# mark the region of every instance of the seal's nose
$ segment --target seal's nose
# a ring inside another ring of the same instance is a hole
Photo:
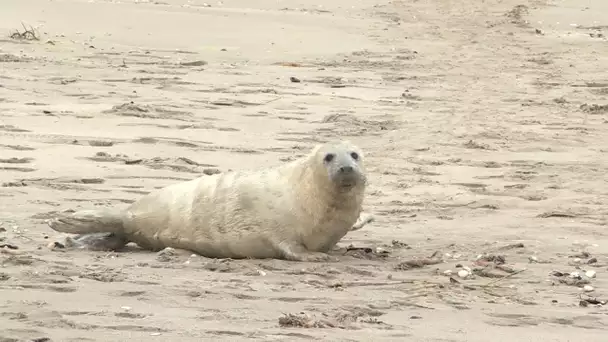
[[[340,166],[339,172],[342,173],[352,173],[353,171],[353,167],[351,166],[342,166],[341,168]]]

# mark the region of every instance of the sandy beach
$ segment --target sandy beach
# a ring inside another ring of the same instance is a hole
[[[490,0],[336,1],[68,0],[3,0],[0,6],[0,341],[290,341],[294,340],[463,342],[560,341],[606,341],[608,288],[608,2],[600,0]],[[337,139],[349,139],[365,150],[369,182],[364,208],[377,219],[363,229],[349,233],[332,253],[339,262],[313,263],[272,260],[215,260],[185,253],[163,254],[131,248],[123,252],[97,252],[47,247],[63,237],[44,223],[60,211],[110,206],[123,207],[155,189],[210,173],[277,165],[303,155],[316,144]]]

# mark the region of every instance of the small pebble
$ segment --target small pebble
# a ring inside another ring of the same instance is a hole
[[[329,285],[330,288],[340,289],[344,286],[342,282],[338,281],[332,281]]]
[[[442,273],[447,276],[451,276],[453,272],[451,271],[453,270],[447,270]]]
[[[257,273],[261,276],[266,276],[267,273],[266,272],[261,270],[257,270]]]
[[[127,306],[123,306],[120,308],[126,311],[130,311],[131,309],[131,307]]]
[[[468,277],[469,276],[469,272],[463,269],[463,270],[458,271],[458,276],[463,279]]]
[[[594,291],[594,290],[593,286],[589,285],[585,285],[583,288],[584,292],[590,292]]]
[[[580,258],[575,258],[574,257],[573,262],[578,264],[579,262],[580,264],[581,260]]]
[[[65,245],[59,242],[54,241],[50,243],[46,246],[50,249],[53,250],[57,249],[61,249],[65,248]]]
[[[536,263],[538,262],[538,258],[535,256],[531,256],[528,258],[530,263]]]
[[[589,278],[595,278],[596,276],[596,271],[592,270],[589,270],[585,272],[585,275]]]
[[[580,276],[581,275],[577,272],[573,272],[569,274],[569,277],[574,278],[579,278]]]

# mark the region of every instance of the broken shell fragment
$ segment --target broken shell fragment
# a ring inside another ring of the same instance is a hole
[[[463,270],[458,271],[458,276],[463,279],[468,277],[470,273],[466,270],[462,269]]]

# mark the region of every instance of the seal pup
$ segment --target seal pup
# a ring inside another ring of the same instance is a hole
[[[347,140],[316,146],[308,155],[285,164],[255,171],[234,171],[205,176],[168,186],[145,195],[125,209],[82,210],[46,221],[54,231],[79,235],[71,241],[76,245],[87,245],[101,250],[105,243],[115,249],[132,241],[144,249],[158,251],[167,247],[186,250],[211,258],[252,258],[256,259],[273,258],[297,261],[325,261],[331,259],[327,253],[349,231],[359,229],[370,221],[366,218],[359,219],[367,180],[362,150]]]

